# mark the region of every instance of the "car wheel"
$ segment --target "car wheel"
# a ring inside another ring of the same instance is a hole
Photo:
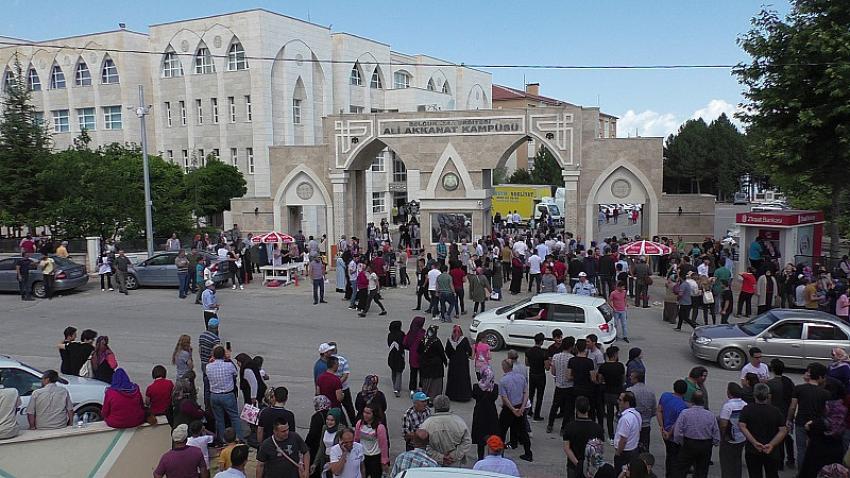
[[[33,283],[32,288],[32,292],[33,296],[38,297],[36,298],[42,299],[46,297],[46,290],[43,281],[38,281]]]
[[[131,274],[128,274],[126,278],[126,288],[129,290],[135,290],[139,288],[138,282],[135,276]]]
[[[82,421],[83,416],[87,416],[89,423],[103,420],[101,412],[101,407],[98,405],[92,404],[81,407],[75,412],[80,418]]]
[[[504,345],[504,340],[501,335],[497,332],[490,330],[488,330],[484,332],[483,331],[482,335],[484,342],[488,344],[491,350],[496,351],[501,349]]]
[[[726,348],[720,352],[718,360],[719,364],[723,369],[730,370],[740,370],[745,364],[747,360],[746,355],[741,349],[735,348]]]

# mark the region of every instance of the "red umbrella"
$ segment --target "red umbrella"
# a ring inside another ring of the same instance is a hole
[[[619,247],[619,252],[624,255],[637,256],[645,255],[650,256],[658,256],[670,254],[672,251],[670,247],[656,242],[642,240],[623,245]]]
[[[294,242],[294,238],[289,235],[273,231],[263,235],[252,236],[251,242],[256,244],[263,243],[263,244],[274,243],[290,243]]]

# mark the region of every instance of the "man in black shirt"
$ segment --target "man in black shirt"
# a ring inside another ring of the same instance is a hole
[[[819,363],[812,363],[807,366],[805,377],[806,383],[796,386],[793,391],[791,400],[787,415],[787,428],[794,429],[797,457],[804,457],[807,444],[807,433],[805,429],[805,423],[811,420],[823,410],[827,401],[831,397],[824,387],[826,380],[826,367]]]
[[[585,397],[578,397],[575,403],[576,420],[569,423],[566,427],[563,434],[564,442],[564,449],[568,460],[567,464],[568,470],[573,471],[569,475],[578,478],[584,478],[583,469],[583,462],[587,443],[592,439],[604,440],[604,434],[602,429],[599,425],[588,418],[590,406],[589,400]]]
[[[286,403],[288,399],[288,388],[281,386],[274,388],[274,405],[263,409],[258,416],[257,441],[261,443],[267,438],[272,435],[275,425],[278,419],[284,419],[288,424],[290,430],[295,430],[295,418],[293,413],[285,408]]]
[[[32,292],[32,288],[29,279],[30,270],[34,268],[34,265],[29,257],[29,253],[25,249],[15,263],[16,275],[22,300],[27,301],[33,301]]]
[[[310,465],[310,457],[308,448],[301,437],[289,429],[289,425],[283,417],[275,420],[273,434],[262,442],[257,452],[257,459],[256,476],[266,478],[296,478],[307,475]]]
[[[542,347],[545,337],[544,333],[539,333],[534,336],[535,346],[525,352],[526,358],[526,364],[529,369],[529,399],[533,404],[533,421],[542,421],[543,417],[540,415],[546,384],[546,371],[549,367],[547,352]]]
[[[754,393],[755,403],[745,406],[740,413],[739,420],[739,428],[746,438],[745,459],[749,476],[755,478],[765,476],[769,478],[778,478],[778,467],[781,462],[780,451],[787,430],[782,413],[775,407],[769,403],[770,397],[770,389],[768,385],[761,383],[754,386]]]
[[[625,390],[625,367],[619,360],[618,353],[620,349],[616,346],[611,346],[605,352],[606,358],[606,362],[600,366],[597,373],[602,384],[606,419],[609,439],[613,440],[615,430],[613,420],[617,411],[619,395]]]
[[[72,375],[80,375],[80,370],[90,357],[94,349],[93,343],[97,336],[97,332],[89,329],[84,330],[81,336],[81,342],[76,342],[76,328],[72,327],[67,327],[64,332],[65,340],[57,346],[59,350],[61,361],[61,365],[60,369],[63,374]]]
[[[783,417],[787,417],[790,404],[794,388],[794,384],[791,379],[783,375],[785,366],[783,361],[777,358],[770,361],[770,369],[773,373],[774,377],[766,382],[770,390],[771,398],[771,404],[775,407],[782,413]],[[795,465],[794,443],[792,435],[787,432],[783,441],[783,446],[779,447],[780,457],[779,468],[780,472],[784,467],[783,463],[790,467]]]
[[[596,374],[594,361],[587,357],[587,343],[586,339],[578,339],[576,342],[576,355],[570,359],[568,364],[569,374],[574,383],[573,390],[573,396],[577,398],[581,396],[586,396],[590,402],[594,399],[593,390],[594,379]],[[594,403],[591,403],[591,408],[595,408]]]
[[[561,352],[563,339],[563,332],[559,329],[554,329],[552,333],[553,344],[550,345],[547,349],[547,357],[550,361],[554,355]]]

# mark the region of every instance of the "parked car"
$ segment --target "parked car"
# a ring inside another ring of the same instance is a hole
[[[88,281],[88,275],[85,266],[74,262],[66,258],[50,255],[55,263],[54,280],[54,291],[65,291],[84,286]],[[19,292],[19,284],[17,279],[16,266],[19,256],[0,260],[0,291],[9,292]],[[36,266],[42,257],[40,253],[30,254],[29,258],[33,264],[29,274],[29,286],[34,297],[41,298],[46,297],[42,273]]]
[[[41,378],[44,372],[4,355],[0,355],[0,384],[5,388],[16,388],[21,400],[21,405],[17,412],[17,421],[22,430],[28,429],[26,408],[33,391],[42,387]],[[102,420],[101,412],[105,391],[109,385],[98,380],[87,378],[60,374],[59,385],[68,389],[75,413],[81,417],[86,416],[89,422]]]
[[[769,212],[782,211],[790,209],[790,208],[787,204],[779,202],[771,202],[769,203],[762,203],[752,206],[751,209],[752,212]]]
[[[691,350],[694,356],[700,359],[716,362],[723,368],[729,370],[739,370],[749,361],[749,349],[756,347],[761,348],[763,360],[765,364],[775,357],[781,359],[788,368],[804,369],[810,362],[820,362],[826,364],[831,361],[831,350],[835,347],[850,348],[850,326],[830,314],[814,310],[796,309],[773,309],[742,324],[715,325],[698,327],[693,333],[690,339]]]
[[[460,468],[439,467],[433,468],[412,468],[401,472],[397,474],[392,478],[511,478],[511,475],[506,475],[501,473]]]
[[[733,205],[745,205],[749,203],[749,196],[747,193],[743,192],[736,192],[733,196]]]
[[[180,287],[175,262],[178,252],[164,252],[155,254],[149,258],[131,266],[128,270],[127,283],[127,288],[132,290],[142,287],[153,286]],[[221,261],[217,255],[203,252],[201,254],[207,261],[211,261],[211,269],[213,273],[213,279],[217,284],[227,280],[230,265],[228,261]]]
[[[530,347],[534,345],[533,337],[538,333],[544,333],[547,341],[552,342],[552,330],[561,329],[564,336],[572,336],[577,339],[586,337],[590,334],[596,334],[600,341],[606,344],[612,343],[616,337],[616,331],[613,321],[613,310],[602,298],[582,296],[574,294],[543,293],[511,305],[507,305],[481,313],[474,318],[469,329],[474,336],[481,332],[485,340],[494,351],[509,346]],[[542,308],[546,309],[545,320],[534,320],[530,318],[539,316]]]

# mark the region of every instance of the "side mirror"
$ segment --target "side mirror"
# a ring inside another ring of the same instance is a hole
[[[767,340],[775,337],[774,336],[771,332],[765,332],[762,337],[765,340]]]
[[[511,314],[508,316],[508,320],[512,322],[515,320],[515,314]]]

